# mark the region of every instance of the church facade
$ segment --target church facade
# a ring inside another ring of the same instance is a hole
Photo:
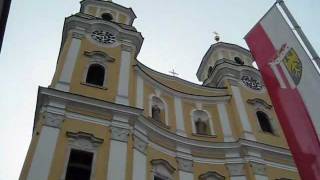
[[[132,25],[136,16],[131,8],[127,8],[110,1],[94,0],[82,0],[80,12],[65,19],[60,52],[53,80],[48,88],[43,87],[39,88],[31,143],[20,176],[21,180],[103,180],[252,180],[296,180],[300,179],[280,125],[258,70],[252,66],[253,58],[248,50],[235,44],[220,42],[211,45],[201,62],[196,75],[203,84],[199,85],[152,70],[136,60],[143,42],[143,36]]]

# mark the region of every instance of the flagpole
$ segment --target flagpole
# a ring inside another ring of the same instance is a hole
[[[276,1],[281,7],[285,13],[292,24],[294,28],[297,32],[303,42],[310,53],[314,61],[315,61],[319,68],[320,68],[320,59],[317,53],[313,47],[310,42],[305,35],[301,28],[296,21],[289,10],[285,4],[283,0],[276,0]]]

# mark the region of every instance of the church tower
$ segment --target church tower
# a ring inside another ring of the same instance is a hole
[[[244,180],[248,179],[259,180],[276,179],[280,180],[299,179],[299,175],[294,164],[280,125],[262,81],[259,71],[252,66],[253,59],[249,51],[237,45],[221,42],[212,45],[203,58],[196,75],[203,85],[195,84],[179,78],[161,73],[147,67],[136,59],[143,42],[143,38],[133,25],[136,16],[131,8],[124,7],[111,1],[95,0],[82,0],[80,12],[66,18],[63,29],[61,46],[53,79],[48,88],[44,87],[39,88],[31,143],[20,176],[20,180],[103,180]]]

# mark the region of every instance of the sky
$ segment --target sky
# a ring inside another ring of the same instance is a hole
[[[60,46],[64,18],[79,11],[80,5],[78,0],[13,0],[7,24],[6,32],[0,56],[0,110],[0,163],[0,180],[13,180],[18,179],[28,148],[31,138],[38,87],[42,86],[47,87],[51,82],[54,72]],[[138,60],[150,67],[161,72],[166,73],[173,69],[177,72],[179,77],[199,84],[195,74],[202,58],[210,45],[214,43],[214,32],[219,32],[222,41],[237,44],[247,48],[243,37],[273,4],[274,0],[201,0],[196,1],[170,0],[151,1],[147,0],[113,0],[117,3],[127,7],[132,7],[137,17],[133,25],[142,33],[145,39]],[[320,31],[320,0],[286,0],[286,4],[309,39],[317,52],[320,53],[320,41],[319,37]]]

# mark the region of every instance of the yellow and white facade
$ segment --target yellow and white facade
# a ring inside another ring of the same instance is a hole
[[[67,178],[75,150],[89,153],[90,165],[86,167],[89,173],[89,179],[110,180],[217,180],[225,179],[236,180],[300,179],[280,125],[258,71],[251,65],[253,60],[249,51],[237,45],[220,42],[213,44],[206,53],[198,69],[197,76],[204,85],[198,85],[173,76],[162,74],[143,65],[136,59],[143,42],[143,36],[131,25],[136,17],[133,10],[109,1],[93,0],[83,0],[79,13],[66,18],[63,31],[62,43],[56,69],[51,85],[47,88],[39,87],[32,139],[20,177],[21,180],[63,180]]]

